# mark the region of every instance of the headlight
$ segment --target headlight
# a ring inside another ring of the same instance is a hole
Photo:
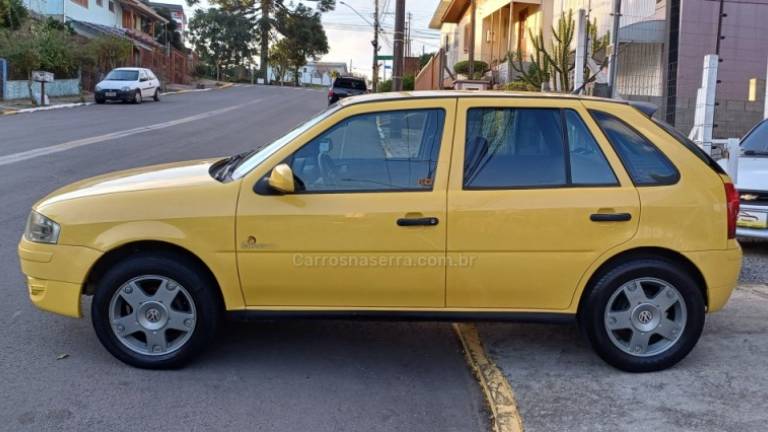
[[[57,243],[60,231],[60,227],[57,223],[45,216],[34,211],[32,211],[29,215],[24,235],[27,240],[32,242],[53,244]]]
[[[126,92],[130,91],[130,87],[126,86],[125,86],[120,89],[124,92]]]
[[[97,92],[102,90],[101,86],[97,84],[95,87],[95,89]]]

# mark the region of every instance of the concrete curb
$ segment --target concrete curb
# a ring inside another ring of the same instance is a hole
[[[79,107],[92,105],[94,102],[85,102],[81,103],[74,103],[55,105],[44,107],[40,107],[21,109],[17,110],[13,109],[7,109],[0,111],[0,116],[21,114],[42,111],[46,111],[58,109]],[[234,83],[226,83],[218,87],[212,87],[201,89],[195,89],[183,90],[167,93],[163,93],[162,96],[169,96],[179,94],[198,92],[202,92],[214,90],[220,90],[232,87]]]
[[[47,111],[59,109],[70,108],[92,105],[92,102],[83,102],[81,103],[72,103],[39,107],[20,109],[17,110],[13,109],[8,110],[3,110],[0,115],[11,115],[29,113],[43,111]]]
[[[522,419],[519,413],[514,392],[511,386],[503,374],[498,368],[487,356],[481,342],[477,329],[474,324],[461,324],[455,323],[453,327],[463,347],[467,362],[472,369],[481,386],[484,396],[492,414],[493,432],[520,432],[524,431]]]

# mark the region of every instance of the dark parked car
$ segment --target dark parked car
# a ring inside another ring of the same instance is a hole
[[[367,87],[366,82],[363,78],[347,77],[340,77],[335,79],[329,91],[328,96],[329,105],[334,103],[341,99],[349,96],[353,96],[367,93]]]

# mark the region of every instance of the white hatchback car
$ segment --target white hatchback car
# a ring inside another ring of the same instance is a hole
[[[95,102],[100,105],[108,100],[117,100],[125,102],[140,103],[145,99],[151,98],[156,101],[160,101],[160,83],[158,79],[150,69],[131,67],[119,68],[111,70],[104,80],[99,82],[95,88]]]
[[[740,143],[741,151],[736,186],[740,196],[740,210],[737,225],[737,236],[744,238],[755,238],[768,239],[768,120],[763,120],[747,133]],[[721,160],[721,165],[725,166],[725,161]]]

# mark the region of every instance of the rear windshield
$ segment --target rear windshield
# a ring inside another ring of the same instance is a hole
[[[138,71],[124,70],[113,70],[107,75],[106,80],[121,81],[134,81],[138,80]]]
[[[703,150],[696,144],[669,124],[659,120],[653,119],[655,123],[680,143],[711,168],[719,174],[726,174],[722,167]]]
[[[366,90],[366,85],[364,81],[360,80],[351,79],[347,79],[339,78],[334,83],[334,87],[339,88],[351,89],[356,90]]]

